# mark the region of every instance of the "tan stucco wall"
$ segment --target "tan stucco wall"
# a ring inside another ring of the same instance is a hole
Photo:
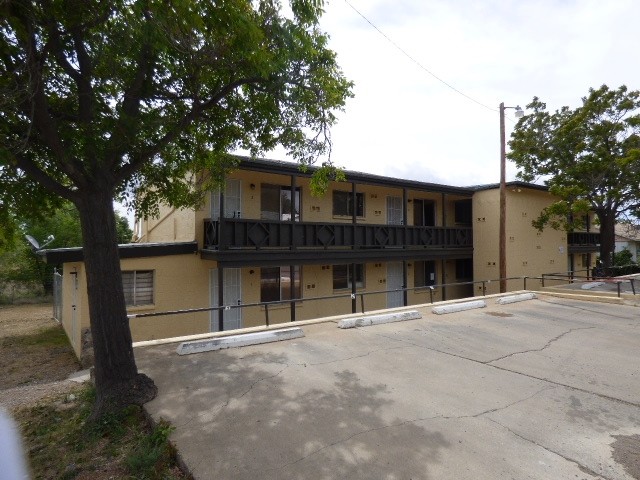
[[[122,270],[154,270],[154,305],[131,307],[127,310],[129,314],[137,314],[203,307],[209,307],[209,269],[215,267],[215,262],[201,260],[196,254],[131,259],[122,259],[121,264]],[[63,317],[62,322],[76,354],[81,355],[82,331],[90,327],[88,302],[84,264],[79,262],[63,264]],[[209,313],[197,313],[145,318],[135,318],[130,320],[132,336],[134,341],[146,340],[179,335],[209,332]],[[71,272],[77,272],[77,320],[75,330],[72,325],[74,297],[74,276]]]
[[[121,264],[122,270],[154,270],[154,304],[128,308],[128,314],[139,314],[211,307],[210,286],[211,271],[217,267],[216,262],[202,260],[198,255],[190,254],[136,259],[122,259]],[[333,290],[333,265],[307,265],[302,267],[301,281],[303,301],[296,302],[296,320],[304,320],[351,312],[350,290]],[[63,280],[63,323],[77,356],[81,354],[82,330],[89,328],[88,307],[83,263],[70,263],[64,265]],[[211,312],[204,312],[130,319],[131,332],[134,341],[148,340],[210,332]],[[246,304],[260,303],[260,267],[246,267],[241,269],[241,303]],[[358,293],[383,291],[387,289],[387,264],[383,262],[374,262],[365,264],[365,286],[358,289]],[[256,306],[242,309],[242,327],[248,327],[265,325],[265,308]],[[289,303],[268,308],[270,324],[289,323],[291,318]],[[365,296],[365,312],[387,308],[387,293],[374,293]],[[430,297],[428,288],[408,292],[408,301],[410,305],[429,303]],[[77,322],[75,330],[72,326],[73,285],[74,277],[70,272],[77,272],[78,279],[77,302]],[[469,287],[449,286],[446,290],[446,300],[469,295]],[[445,282],[455,282],[455,261],[445,261]],[[414,286],[414,262],[409,260],[407,267],[407,284],[410,289]],[[436,261],[436,276],[438,285],[442,282],[442,261]],[[433,293],[433,301],[442,300],[442,287],[436,287]],[[345,298],[314,300],[310,299],[344,294]],[[357,295],[357,310],[361,312],[361,298]]]
[[[568,268],[567,237],[566,232],[547,228],[542,232],[538,232],[530,223],[538,217],[541,210],[552,202],[552,196],[547,192],[532,189],[507,187],[506,245],[507,277],[538,277],[545,273],[566,272]],[[489,279],[494,280],[499,278],[499,189],[478,191],[473,198],[474,256],[474,279],[479,280]],[[519,279],[507,281],[507,290],[518,290],[523,288],[523,281]],[[499,282],[493,282],[487,286],[487,294],[499,293]],[[528,288],[532,288],[540,283],[536,280],[532,280],[527,283]],[[476,295],[481,294],[481,286],[477,285],[475,289]]]
[[[62,288],[63,294],[62,325],[68,337],[72,347],[77,356],[80,357],[81,353],[82,332],[85,328],[89,328],[88,307],[88,302],[86,294],[86,277],[83,262],[65,263],[62,270]]]
[[[178,209],[161,204],[159,216],[138,220],[141,224],[142,235],[137,240],[137,242],[144,243],[163,243],[172,242],[193,241],[196,237],[196,225],[195,221],[196,217],[194,210],[190,209]]]
[[[333,190],[351,192],[352,186],[350,182],[332,182],[324,195],[317,197],[311,196],[310,179],[302,177],[298,177],[295,185],[301,189],[301,208],[302,220],[306,222],[315,222],[350,223],[353,219],[349,216],[333,216],[332,194]],[[229,175],[228,179],[237,179],[241,181],[241,218],[259,219],[261,211],[261,184],[279,185],[287,187],[291,184],[290,175],[269,174],[247,171],[235,171]],[[403,189],[361,184],[356,184],[356,192],[364,194],[364,217],[358,217],[358,223],[371,224],[387,224],[387,196],[403,197]],[[436,225],[441,226],[443,214],[442,209],[442,195],[438,193],[407,190],[407,199],[419,199],[434,200],[436,208]],[[196,236],[199,244],[202,240],[201,226],[203,219],[210,218],[211,206],[211,197],[207,195],[204,204],[195,214]],[[465,197],[445,195],[445,204],[447,225],[454,225],[454,202]],[[407,206],[407,224],[413,224],[413,202],[409,202]]]

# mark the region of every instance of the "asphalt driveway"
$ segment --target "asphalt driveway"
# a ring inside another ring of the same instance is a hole
[[[199,479],[640,479],[640,310],[636,307],[567,300],[542,295],[536,300],[501,306],[488,298],[486,308],[438,316],[423,308],[423,319],[347,330],[338,329],[333,322],[304,326],[304,339],[183,356],[175,355],[176,344],[136,348],[137,365],[157,382],[160,395],[146,406],[155,419],[166,418],[177,428],[171,436],[190,471]]]

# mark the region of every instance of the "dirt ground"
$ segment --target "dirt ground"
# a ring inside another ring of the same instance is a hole
[[[52,318],[53,308],[51,304],[26,304],[24,305],[14,305],[0,306],[0,338],[15,336],[32,334],[45,327],[51,327],[57,325],[57,322]]]
[[[75,384],[66,380],[71,373],[79,370],[80,366],[67,340],[63,329],[52,317],[52,306],[48,304],[16,305],[0,307],[0,372],[0,405],[10,410],[31,404],[44,397],[63,392],[73,387]]]

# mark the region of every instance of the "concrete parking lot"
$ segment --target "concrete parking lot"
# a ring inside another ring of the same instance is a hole
[[[347,330],[338,329],[335,322],[304,326],[304,339],[178,357],[175,344],[136,348],[137,365],[155,380],[160,394],[146,407],[154,418],[167,418],[176,428],[171,438],[196,479],[640,479],[640,311],[637,307],[571,300],[542,295],[538,299],[502,306],[487,298],[487,308],[437,316],[424,306],[422,319]]]

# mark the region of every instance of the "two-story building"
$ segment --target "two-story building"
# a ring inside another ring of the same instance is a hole
[[[333,182],[322,197],[311,196],[310,172],[303,173],[296,163],[242,159],[237,169],[227,177],[224,190],[211,192],[201,209],[178,210],[164,206],[157,218],[138,221],[135,227],[136,243],[120,246],[125,291],[130,315],[197,309],[204,311],[130,319],[134,341],[264,325],[350,313],[413,305],[483,294],[482,286],[469,281],[498,279],[498,186],[458,187],[346,171],[347,182]],[[507,267],[509,276],[533,276],[566,269],[572,254],[566,233],[550,230],[538,233],[530,223],[551,199],[545,187],[515,182],[510,184],[507,198],[509,250]],[[48,261],[63,264],[63,322],[78,354],[89,320],[81,249],[61,249],[44,252]],[[522,289],[522,281],[509,283],[509,289]],[[485,292],[492,293],[498,282],[493,282]]]

